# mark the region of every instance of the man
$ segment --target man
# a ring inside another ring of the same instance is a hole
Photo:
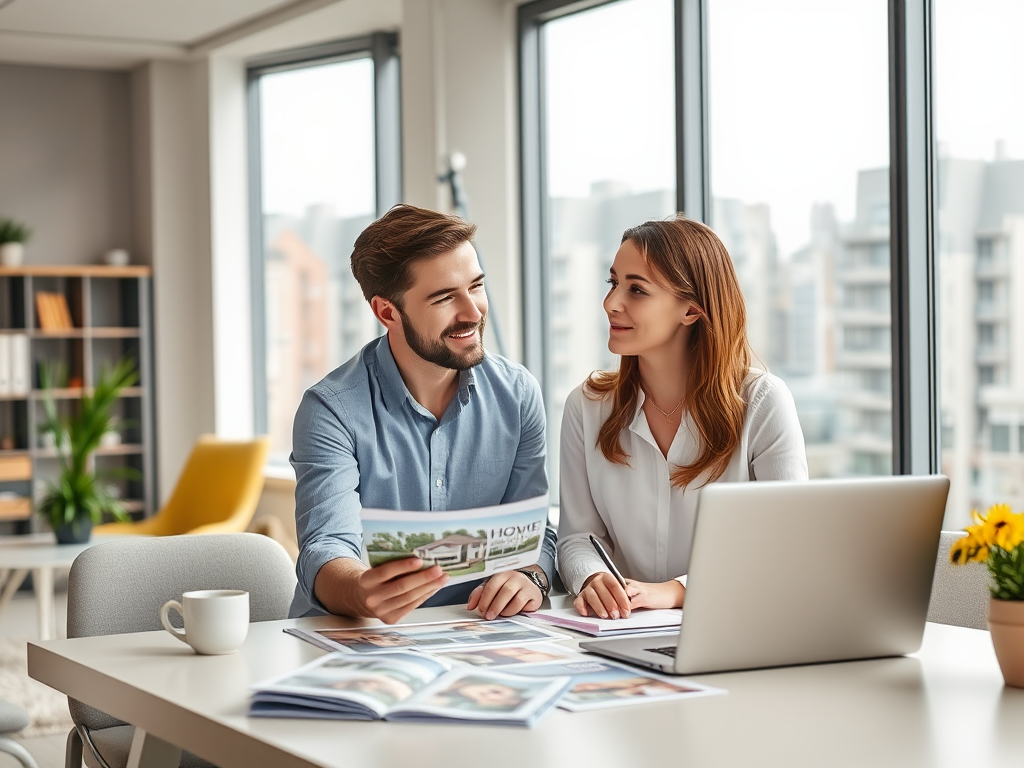
[[[335,614],[395,622],[418,606],[462,603],[489,619],[538,608],[546,594],[554,566],[554,532],[548,527],[537,566],[495,574],[488,579],[444,588],[448,578],[437,564],[424,570],[418,558],[401,559],[370,568],[361,562],[360,508],[443,511],[489,506],[535,497],[547,492],[545,465],[545,416],[537,382],[523,367],[483,351],[483,334],[488,307],[482,270],[471,242],[477,228],[459,218],[407,205],[397,205],[356,239],[351,260],[353,273],[385,333],[305,393],[294,422],[292,464],[296,473],[296,520],[300,551],[297,563],[298,585],[291,616]]]

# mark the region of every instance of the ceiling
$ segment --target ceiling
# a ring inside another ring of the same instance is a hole
[[[0,0],[0,62],[125,69],[154,58],[183,58],[200,53],[339,2],[333,0]]]

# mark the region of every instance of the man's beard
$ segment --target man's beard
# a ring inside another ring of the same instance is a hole
[[[403,322],[406,341],[413,352],[423,359],[441,367],[459,371],[468,369],[480,364],[485,356],[482,340],[485,326],[485,316],[477,323],[462,322],[451,325],[444,331],[439,339],[430,339],[419,334],[412,325],[409,318],[403,311],[398,310]],[[449,335],[468,331],[477,329],[478,342],[476,346],[462,352],[458,352],[448,347],[444,340]]]

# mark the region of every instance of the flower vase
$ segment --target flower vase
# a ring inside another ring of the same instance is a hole
[[[22,264],[24,256],[24,245],[19,242],[8,242],[0,245],[0,264],[9,267],[16,267]]]
[[[58,544],[82,544],[87,543],[90,539],[93,526],[93,521],[87,517],[73,520],[71,523],[58,527],[54,531]]]
[[[1024,600],[1006,600],[990,598],[988,614],[988,623],[995,652],[1006,685],[1024,689]]]

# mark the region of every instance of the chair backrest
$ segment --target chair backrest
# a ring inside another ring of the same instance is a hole
[[[221,522],[237,516],[238,531],[245,530],[255,511],[263,486],[263,468],[269,449],[269,438],[264,437],[243,441],[222,440],[210,435],[203,435],[196,442],[169,498],[159,513],[165,532],[171,534],[186,533],[204,525]]]
[[[928,621],[978,629],[988,629],[987,614],[990,594],[988,569],[983,563],[951,564],[949,560],[950,547],[956,540],[965,535],[963,531],[942,531],[940,537],[935,573],[927,618]]]
[[[281,545],[266,536],[250,533],[128,538],[97,545],[85,551],[74,560],[68,579],[68,638],[160,630],[159,608],[168,600],[179,599],[184,592],[203,589],[238,589],[250,592],[250,621],[267,621],[287,618],[296,583],[293,563]],[[68,699],[73,719],[91,729],[105,728],[123,723],[99,711]]]

